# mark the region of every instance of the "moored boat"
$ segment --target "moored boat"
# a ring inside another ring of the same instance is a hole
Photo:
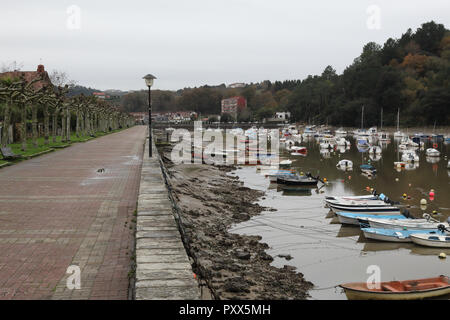
[[[338,168],[345,171],[346,170],[352,170],[353,168],[353,162],[349,160],[344,160],[346,159],[339,161],[336,166]]]
[[[411,235],[417,234],[436,235],[445,235],[438,230],[414,230],[392,229],[370,228],[362,228],[364,235],[367,239],[390,242],[412,242]]]
[[[423,233],[419,234],[411,234],[410,237],[412,241],[416,244],[429,247],[450,248],[450,236],[448,235],[430,234]]]
[[[365,282],[340,284],[340,287],[343,288],[346,295],[349,300],[413,300],[429,298],[445,295],[450,293],[450,280],[446,275],[433,278],[421,279],[402,281],[395,281],[376,283],[372,284]]]
[[[305,175],[307,176],[297,176],[299,175],[291,176],[278,176],[277,179],[277,183],[280,184],[288,185],[303,186],[314,186],[318,185],[319,177],[313,177],[309,174]]]
[[[448,229],[449,224],[444,222],[439,222],[433,221],[429,218],[423,219],[386,219],[368,218],[367,223],[370,227],[374,228],[395,229],[419,230],[423,229],[428,230],[433,229],[439,229],[441,225]],[[426,213],[424,216],[428,216]]]
[[[401,215],[399,211],[397,212],[393,212],[393,213],[389,215],[384,212],[373,212],[369,214],[367,213],[362,213],[340,212],[336,212],[338,219],[341,224],[352,225],[357,225],[359,226],[362,221],[367,221],[368,218],[372,218],[374,217],[386,219],[407,219],[405,216]]]
[[[426,150],[426,155],[429,157],[438,157],[440,156],[440,152],[436,149],[434,148],[430,148]]]

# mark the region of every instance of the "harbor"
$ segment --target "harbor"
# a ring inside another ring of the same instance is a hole
[[[444,135],[435,137],[421,133],[418,145],[406,148],[418,155],[418,161],[405,161],[403,166],[398,165],[404,152],[402,145],[408,139],[417,141],[415,136],[394,137],[393,132],[384,134],[382,138],[375,132],[364,135],[356,135],[349,129],[317,130],[311,133],[313,129],[293,126],[287,126],[279,131],[280,146],[278,164],[267,158],[252,165],[235,164],[227,167],[227,175],[239,179],[243,187],[260,192],[254,203],[262,208],[246,217],[246,208],[238,208],[240,214],[245,216],[239,221],[234,221],[228,231],[232,235],[255,237],[260,238],[259,242],[267,246],[266,253],[272,257],[271,266],[282,270],[288,267],[303,275],[304,280],[314,284],[307,292],[307,299],[347,299],[344,290],[338,286],[343,283],[364,282],[369,278],[372,265],[380,268],[382,281],[430,278],[445,275],[449,268],[448,259],[443,259],[450,251],[449,247],[428,247],[410,242],[379,241],[365,237],[359,223],[353,225],[340,222],[338,215],[326,206],[326,198],[332,196],[363,196],[369,198],[376,194],[376,199],[364,200],[369,203],[382,202],[383,208],[391,206],[394,211],[386,213],[379,209],[369,212],[365,209],[360,212],[375,216],[382,214],[396,216],[406,213],[412,218],[423,218],[425,214],[438,225],[445,225],[450,213],[450,200],[447,196],[450,172],[447,168],[449,151],[449,144]],[[243,130],[247,143],[255,130],[266,132],[263,128]],[[439,150],[439,157],[429,157],[426,151],[431,148]],[[288,184],[284,181],[290,174],[292,179],[300,182]],[[367,172],[362,165],[374,167],[374,171]],[[351,167],[342,167],[342,160],[351,163]],[[306,185],[304,179],[315,180],[312,185]],[[357,143],[362,139],[368,142],[364,147]],[[384,196],[389,202],[378,200],[380,193]],[[222,158],[226,152],[216,152]],[[345,132],[334,136],[334,131]],[[234,129],[235,134],[241,130]]]

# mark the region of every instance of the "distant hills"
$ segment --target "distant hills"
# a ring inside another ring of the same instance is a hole
[[[365,126],[380,125],[381,111],[383,110],[383,125],[395,125],[397,112],[401,109],[401,126],[434,125],[448,125],[450,121],[450,32],[444,25],[431,21],[421,25],[416,31],[409,29],[397,39],[390,38],[382,45],[372,42],[366,44],[362,49],[362,53],[339,75],[332,66],[326,67],[321,75],[311,75],[302,80],[298,79],[272,82],[267,80],[259,83],[245,84],[236,88],[231,88],[224,85],[186,88],[175,91],[152,90],[152,99],[155,112],[162,111],[191,110],[204,115],[220,114],[220,99],[238,95],[244,96],[248,102],[248,108],[238,115],[238,121],[256,120],[272,117],[276,111],[290,111],[294,120],[314,124],[325,123],[342,126],[359,126],[362,106],[365,106]],[[117,90],[107,90],[110,95],[120,96],[120,108],[126,112],[145,111],[147,107],[147,90],[128,92]],[[90,94],[98,90],[78,86],[71,88],[71,94]],[[329,50],[324,43],[324,50]]]

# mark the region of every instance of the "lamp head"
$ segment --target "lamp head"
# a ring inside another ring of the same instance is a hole
[[[154,79],[156,79],[156,77],[150,74],[147,75],[142,78],[144,79],[147,86],[150,87],[153,85]]]

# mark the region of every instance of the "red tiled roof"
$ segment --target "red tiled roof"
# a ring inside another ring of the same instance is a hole
[[[53,86],[47,72],[44,70],[44,66],[43,65],[39,65],[37,71],[15,71],[0,73],[0,78],[3,79],[9,78],[12,79],[18,78],[19,80],[22,75],[27,83],[28,83],[39,77],[43,77],[42,81],[35,82],[33,85],[33,90],[38,90],[47,85],[48,86]]]

